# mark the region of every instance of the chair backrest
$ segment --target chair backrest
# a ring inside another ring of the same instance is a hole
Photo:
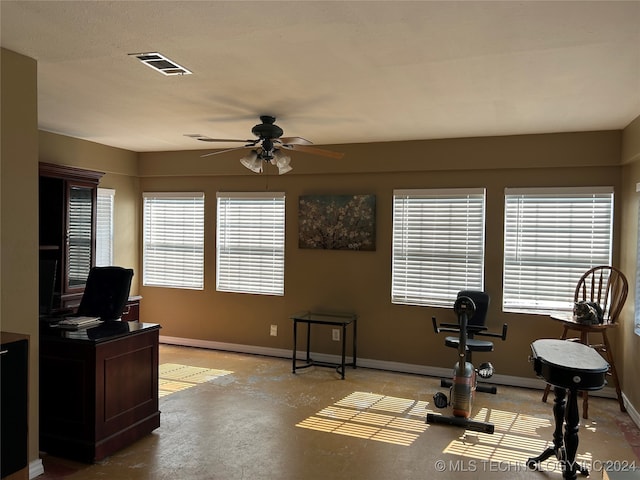
[[[476,307],[474,315],[467,321],[469,326],[485,326],[490,299],[490,297],[488,293],[482,291],[468,290],[463,290],[458,292],[457,297],[465,296],[472,299]]]
[[[128,299],[133,274],[133,270],[114,266],[106,267],[94,267],[90,270],[84,292],[77,314],[81,316],[95,316],[99,317],[103,320],[115,320],[121,317]]]
[[[626,278],[622,272],[614,267],[608,266],[597,266],[587,271],[578,282],[576,287],[574,300],[593,302],[599,304],[603,312],[604,323],[611,324],[615,324],[627,298],[628,290],[628,283]]]

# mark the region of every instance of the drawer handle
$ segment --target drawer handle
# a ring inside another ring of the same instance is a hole
[[[8,350],[2,350],[1,352],[0,350],[0,355],[1,355],[5,354],[9,352]]]

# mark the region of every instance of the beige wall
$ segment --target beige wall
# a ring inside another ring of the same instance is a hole
[[[100,180],[100,187],[115,189],[114,206],[114,220],[113,261],[114,265],[135,269],[130,294],[136,296],[139,292],[139,284],[141,284],[141,264],[139,254],[139,241],[141,237],[141,197],[139,187],[139,178],[132,176],[111,174],[107,174]]]
[[[638,207],[640,200],[640,194],[636,190],[636,186],[640,181],[640,115],[623,132],[622,202],[623,206],[622,220],[621,265],[623,271],[627,272],[630,288],[629,296],[623,312],[623,322],[619,332],[622,348],[617,357],[623,366],[623,370],[621,375],[624,393],[635,408],[636,412],[640,409],[640,363],[637,356],[640,351],[640,336],[635,333],[634,329],[636,304],[635,303],[637,254],[638,236]]]
[[[40,154],[39,161],[65,165],[94,170],[125,176],[137,176],[138,172],[137,159],[137,153],[96,143],[43,131],[39,132]]]
[[[0,49],[1,87],[1,111],[0,212],[1,226],[0,259],[0,329],[30,335],[29,402],[29,462],[38,459],[38,362],[39,355],[38,316],[38,137],[37,122],[37,66],[34,60],[5,49]]]
[[[437,367],[452,368],[456,353],[444,347],[444,339],[432,332],[431,317],[435,315],[442,320],[453,314],[447,309],[392,305],[390,299],[392,199],[393,188],[487,187],[486,288],[491,295],[490,326],[498,330],[503,322],[509,323],[509,340],[498,344],[491,358],[500,374],[533,377],[532,367],[528,362],[529,344],[539,337],[559,337],[561,327],[545,317],[501,313],[503,222],[503,193],[505,187],[524,186],[612,185],[620,191],[620,132],[594,132],[588,133],[486,138],[333,146],[348,153],[340,162],[299,155],[293,158],[294,171],[284,176],[252,174],[238,164],[238,152],[201,159],[198,152],[144,153],[139,155],[142,191],[204,191],[206,196],[205,291],[140,287],[144,298],[142,318],[146,321],[157,321],[163,325],[163,335],[284,349],[291,348],[291,324],[288,316],[299,310],[320,308],[356,311],[360,317],[358,340],[359,355],[363,358]],[[271,297],[215,292],[215,196],[217,191],[248,191],[252,190],[285,191],[287,196],[285,297]],[[306,250],[297,248],[297,201],[301,194],[369,193],[377,195],[377,248],[375,252]],[[327,353],[338,353],[328,331],[318,337],[313,349]],[[279,326],[277,338],[268,335],[271,323]]]

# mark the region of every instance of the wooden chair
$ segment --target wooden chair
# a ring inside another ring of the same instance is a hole
[[[625,303],[628,292],[628,283],[626,278],[620,270],[610,266],[598,266],[587,271],[578,282],[575,292],[574,301],[586,301],[598,303],[602,309],[604,320],[602,324],[590,325],[581,324],[570,318],[561,319],[560,317],[553,318],[563,323],[564,330],[561,339],[566,339],[570,331],[579,332],[580,336],[579,341],[594,348],[604,356],[610,365],[610,370],[621,411],[626,411],[622,397],[613,353],[607,335],[608,329],[618,326],[618,318]],[[588,419],[588,393],[583,391],[583,418]],[[591,344],[589,340],[589,333],[602,335],[602,344]],[[551,386],[547,383],[542,400],[546,402]]]

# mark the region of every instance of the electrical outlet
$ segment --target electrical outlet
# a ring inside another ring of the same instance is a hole
[[[270,328],[270,335],[273,336],[277,336],[277,325],[271,325]]]
[[[335,341],[340,341],[340,330],[338,329],[332,329],[332,340]]]

